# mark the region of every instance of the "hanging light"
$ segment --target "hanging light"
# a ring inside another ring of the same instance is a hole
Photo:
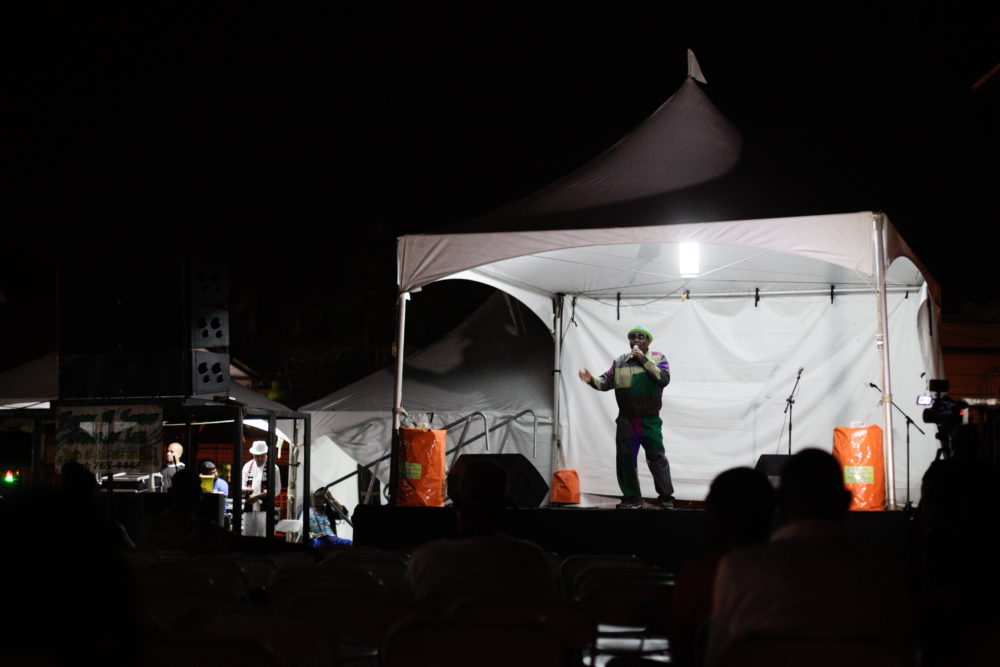
[[[681,242],[679,245],[679,268],[681,277],[687,278],[692,277],[696,277],[700,271],[699,244],[694,242]]]

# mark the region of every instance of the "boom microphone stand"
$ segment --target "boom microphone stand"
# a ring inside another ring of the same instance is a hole
[[[788,415],[788,454],[791,455],[792,431],[792,410],[794,402],[795,402],[793,397],[797,389],[802,373],[804,369],[801,366],[798,370],[796,381],[791,392],[786,400],[786,407],[785,411]]]
[[[906,422],[906,466],[907,498],[903,511],[912,511],[912,506],[910,498],[910,425],[914,426],[923,436],[925,433],[894,401],[890,401],[891,405],[897,409],[903,416]],[[869,386],[875,389],[884,395],[881,389],[875,384],[870,382]]]

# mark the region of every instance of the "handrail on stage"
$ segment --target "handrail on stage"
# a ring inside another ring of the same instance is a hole
[[[486,451],[489,451],[489,433],[506,426],[507,428],[504,434],[498,453],[502,453],[510,434],[512,424],[525,414],[530,414],[533,421],[533,429],[532,458],[537,457],[537,436],[538,418],[533,410],[525,409],[513,416],[506,418],[491,428],[487,427],[487,419],[484,413],[477,411],[464,416],[439,429],[447,431],[463,423],[464,427],[458,445],[450,450],[446,450],[445,455],[456,453],[481,438],[485,438]],[[356,470],[320,488],[324,490],[361,474],[362,471],[368,471],[378,464],[391,458],[391,453],[361,466]],[[476,415],[483,417],[484,431],[465,441],[469,424]],[[370,504],[376,475],[372,474],[365,494],[365,504]]]

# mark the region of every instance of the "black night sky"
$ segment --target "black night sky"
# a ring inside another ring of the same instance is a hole
[[[117,10],[38,4],[0,10],[3,49],[0,295],[1,370],[55,348],[55,275],[65,257],[93,261],[187,256],[231,267],[232,355],[286,386],[289,406],[313,400],[388,363],[394,325],[395,237],[451,225],[531,192],[597,155],[651,114],[685,79],[687,48],[693,49],[708,80],[707,93],[752,144],[817,195],[825,212],[884,210],[942,286],[946,314],[995,300],[994,200],[998,179],[998,85],[973,86],[1000,63],[998,10],[938,8],[939,3],[851,1],[790,12],[703,2],[699,8],[565,8],[563,13],[503,5],[399,10],[388,6],[359,10],[332,4],[211,3],[207,6],[147,2]],[[424,345],[467,313],[485,291],[431,286],[411,310],[408,342]]]

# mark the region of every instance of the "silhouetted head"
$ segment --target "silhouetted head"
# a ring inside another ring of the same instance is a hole
[[[74,460],[65,462],[60,471],[62,492],[66,495],[79,498],[90,498],[97,492],[97,482],[94,474],[82,464]]]
[[[843,472],[839,463],[830,453],[813,448],[800,451],[788,459],[781,474],[778,492],[779,506],[783,520],[788,521],[803,519],[821,519],[839,521],[845,517],[850,503],[851,495],[844,482]]]
[[[737,467],[719,474],[712,482],[706,501],[706,513],[709,523],[709,540],[717,545],[731,545],[763,541],[770,535],[775,505],[775,491],[768,479],[763,473],[748,467]]]
[[[508,479],[506,469],[487,458],[472,458],[463,463],[461,474],[448,476],[448,494],[458,509],[489,510],[498,510],[503,508],[506,502]]]
[[[189,468],[185,468],[178,471],[173,477],[171,485],[168,491],[170,504],[176,511],[188,515],[192,515],[196,512],[202,493],[200,478],[196,472]]]
[[[449,474],[447,483],[449,496],[452,500],[459,516],[459,531],[465,534],[492,532],[497,514],[507,505],[508,481],[507,471],[503,467],[487,458],[474,458],[464,462],[460,474]]]

